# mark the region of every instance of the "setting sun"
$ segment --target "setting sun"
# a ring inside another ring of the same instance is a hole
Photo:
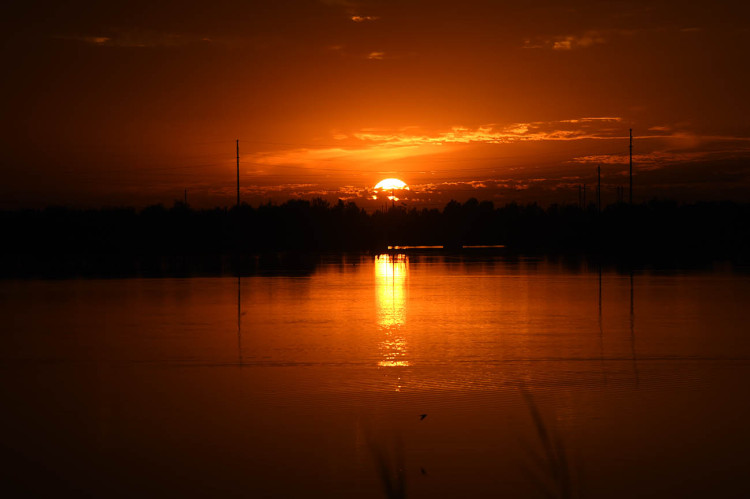
[[[387,194],[387,199],[398,201],[399,199],[397,196],[401,191],[411,190],[406,183],[399,179],[393,178],[387,178],[377,183],[374,187],[374,192],[373,199],[377,199],[378,195],[383,194]]]

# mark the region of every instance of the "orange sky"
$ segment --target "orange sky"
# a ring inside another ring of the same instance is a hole
[[[57,204],[76,206],[144,205],[181,199],[185,187],[193,206],[232,205],[235,194],[234,139],[240,139],[242,199],[252,203],[316,196],[350,199],[368,207],[369,188],[384,177],[399,177],[412,186],[411,205],[440,207],[451,198],[575,203],[579,183],[593,184],[597,165],[603,165],[603,201],[614,201],[616,187],[627,183],[628,128],[635,129],[636,201],[658,196],[685,199],[748,199],[750,166],[749,75],[747,64],[750,7],[720,2],[654,2],[352,1],[346,0],[258,1],[218,0],[195,5],[185,2],[12,2],[3,19],[2,139],[0,209]]]

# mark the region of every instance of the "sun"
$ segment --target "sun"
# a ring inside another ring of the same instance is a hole
[[[400,199],[396,195],[402,195],[403,191],[410,190],[408,185],[400,179],[392,178],[387,178],[377,183],[374,187],[374,192],[373,199],[377,199],[379,195],[387,195],[388,200],[397,201]]]

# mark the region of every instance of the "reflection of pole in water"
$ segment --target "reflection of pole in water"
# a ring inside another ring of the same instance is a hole
[[[630,322],[631,344],[631,349],[633,362],[634,374],[635,372],[636,386],[640,385],[639,384],[639,376],[637,366],[636,347],[635,342],[634,317],[635,317],[634,310],[634,276],[631,268],[630,275]]]
[[[391,305],[393,305],[393,316],[396,317],[396,259],[391,256]]]
[[[239,363],[241,367],[243,362],[242,356],[241,333],[241,277],[238,273],[237,280],[237,326],[238,348],[238,353]]]
[[[602,273],[601,262],[598,267],[598,311],[600,330],[601,332],[602,316]]]
[[[602,270],[601,263],[599,263],[598,270],[598,323],[599,329],[600,351],[600,358],[602,370],[604,378],[606,384],[607,380],[604,359],[603,330],[603,323],[602,300]]]

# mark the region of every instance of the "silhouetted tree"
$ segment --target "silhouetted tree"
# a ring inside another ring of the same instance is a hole
[[[204,269],[224,269],[222,255],[234,255],[232,262],[243,260],[241,255],[281,252],[306,252],[383,249],[388,245],[441,244],[453,250],[467,244],[503,244],[512,250],[604,254],[622,258],[722,257],[747,262],[750,251],[750,205],[729,202],[685,204],[660,199],[634,206],[622,203],[607,206],[600,212],[575,205],[552,205],[545,209],[535,203],[524,205],[512,203],[496,208],[492,202],[469,199],[463,204],[452,199],[443,210],[397,206],[369,214],[354,203],[340,200],[333,204],[320,198],[310,200],[292,199],[280,205],[266,203],[255,208],[245,204],[229,209],[194,210],[178,200],[169,210],[160,203],[137,211],[132,208],[77,210],[60,207],[0,212],[0,229],[5,241],[1,247],[0,275],[25,274],[31,269],[106,269],[125,274],[141,268],[153,273],[178,262],[201,261]]]

